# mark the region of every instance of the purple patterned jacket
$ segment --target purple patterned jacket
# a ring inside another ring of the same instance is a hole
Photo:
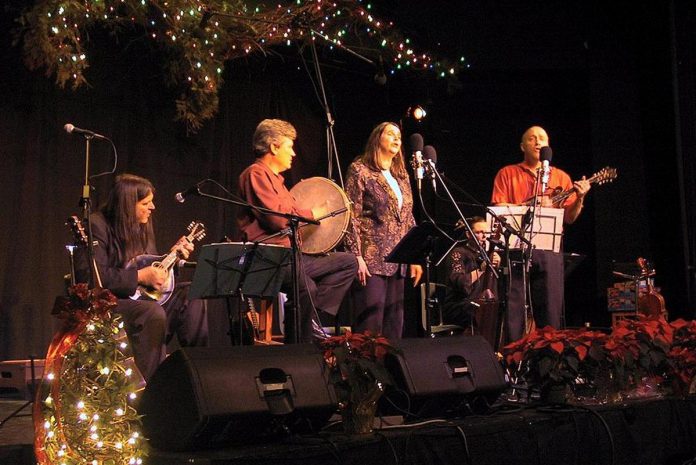
[[[381,172],[372,169],[357,159],[349,167],[346,185],[346,193],[352,204],[352,216],[351,227],[345,238],[346,249],[357,256],[362,255],[372,275],[393,276],[399,268],[399,264],[387,263],[383,260],[415,223],[413,212],[413,199],[409,179],[397,179],[403,198],[402,206],[399,211],[397,198]]]

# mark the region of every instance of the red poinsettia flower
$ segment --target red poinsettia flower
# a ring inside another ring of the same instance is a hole
[[[356,399],[367,395],[377,389],[381,390],[386,385],[391,384],[391,377],[381,362],[388,353],[394,354],[398,352],[384,336],[370,332],[360,333],[353,333],[348,330],[345,334],[331,337],[321,342],[321,346],[324,350],[324,358],[331,374],[331,378],[339,398],[339,402],[342,408],[348,408]]]
[[[69,288],[68,293],[68,297],[58,297],[55,302],[52,314],[65,321],[67,326],[74,326],[78,324],[83,323],[95,317],[103,319],[109,317],[111,312],[117,305],[117,299],[109,290],[100,288],[89,289],[87,285],[83,283],[79,283]]]

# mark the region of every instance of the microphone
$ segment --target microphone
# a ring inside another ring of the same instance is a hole
[[[550,174],[550,161],[551,163],[553,153],[551,148],[549,146],[545,146],[540,148],[540,159],[542,162],[542,195],[544,194],[547,188],[548,183]]]
[[[181,192],[175,193],[175,200],[180,203],[184,203],[187,197],[191,195],[200,195],[200,185],[206,181],[201,181]]]
[[[436,149],[431,145],[426,145],[423,150],[423,157],[426,163],[429,167],[427,170],[432,182],[433,189],[436,193],[436,174],[435,172],[436,168],[437,156]]]
[[[70,134],[81,134],[87,138],[91,138],[104,139],[108,140],[108,138],[104,136],[89,130],[79,128],[70,123],[66,123],[64,126],[65,131]]]
[[[424,174],[423,157],[422,153],[423,147],[423,138],[419,133],[415,133],[410,135],[409,140],[409,145],[411,149],[412,154],[412,166],[413,166],[417,181],[417,186],[420,191],[421,185]]]

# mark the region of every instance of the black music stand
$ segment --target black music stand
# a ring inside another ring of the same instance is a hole
[[[432,263],[439,260],[433,260],[438,244],[444,237],[431,222],[424,222],[412,228],[406,234],[393,249],[390,254],[386,256],[385,261],[392,263],[407,264],[424,264],[425,268],[424,272],[425,278],[424,282],[426,289],[425,319],[423,328],[427,337],[431,337],[435,335],[431,324],[431,315],[434,304],[433,299],[430,294],[431,270]]]
[[[231,342],[235,344],[231,298],[239,296],[242,301],[245,297],[275,298],[281,288],[287,268],[291,265],[292,250],[286,247],[248,242],[250,243],[219,243],[202,246],[189,294],[191,298],[226,298],[226,303],[230,327],[229,332]],[[240,331],[238,342],[242,342],[242,305],[238,313]]]

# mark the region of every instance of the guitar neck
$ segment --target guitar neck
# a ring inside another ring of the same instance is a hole
[[[171,251],[160,263],[160,268],[161,268],[168,271],[172,268],[177,261],[178,259],[178,253],[175,251]]]
[[[176,264],[179,258],[178,250],[173,250],[162,260],[159,267],[168,271]],[[192,242],[190,237],[187,236],[186,239],[188,242]]]
[[[564,201],[569,197],[575,192],[575,188],[573,187],[569,189],[559,193],[551,197],[552,204],[556,205]],[[597,176],[594,176],[586,180],[591,184],[597,183]]]

